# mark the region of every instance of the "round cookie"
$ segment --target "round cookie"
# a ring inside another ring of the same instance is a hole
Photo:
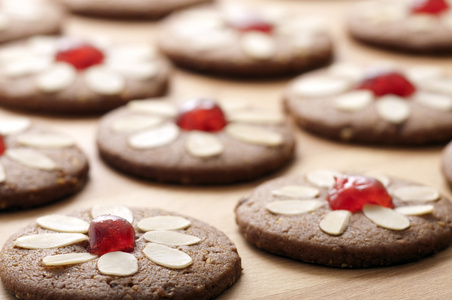
[[[163,1],[159,0],[99,0],[95,1],[87,0],[59,0],[59,2],[63,4],[71,11],[75,13],[100,17],[127,18],[135,19],[139,18],[144,19],[151,19],[160,18],[176,10],[183,9],[193,5],[211,2],[213,0],[167,0]]]
[[[71,195],[82,189],[88,178],[88,171],[89,167],[87,159],[71,138],[31,125],[30,121],[25,118],[8,118],[2,117],[0,121],[0,211],[4,210],[29,208],[51,202]]]
[[[164,20],[159,32],[158,44],[163,53],[178,65],[194,70],[218,75],[248,77],[268,77],[294,74],[328,64],[332,58],[332,42],[326,27],[321,20],[311,17],[304,17],[284,11],[275,7],[254,9],[232,4],[225,4],[216,6],[204,6],[176,13]]]
[[[219,184],[250,180],[276,170],[287,164],[292,158],[294,154],[295,140],[289,127],[281,113],[254,108],[244,103],[222,102],[219,107],[213,100],[199,98],[180,103],[155,99],[132,101],[126,106],[109,113],[101,119],[97,136],[98,149],[103,160],[111,166],[125,173],[152,180],[188,184]],[[201,115],[187,117],[188,128],[180,124],[181,112],[187,110]],[[209,125],[209,121],[218,127],[213,130],[206,128],[194,128],[190,125]]]
[[[306,262],[344,268],[356,268],[386,266],[414,261],[435,253],[447,247],[452,241],[452,205],[449,200],[442,196],[433,188],[409,181],[392,178],[379,174],[368,174],[364,181],[359,173],[342,173],[331,170],[315,170],[303,175],[284,177],[264,183],[239,202],[235,210],[237,223],[246,240],[260,249]],[[340,210],[332,210],[331,207],[339,202],[335,197],[330,207],[327,195],[335,195],[341,191],[342,200],[347,197],[368,201],[375,204],[363,204],[362,208],[334,206]],[[376,204],[375,199],[379,201],[384,198],[388,202],[384,205],[393,205],[393,209]],[[382,195],[381,190],[387,193],[385,197],[375,195]],[[358,176],[359,180],[355,181],[352,176]],[[356,187],[355,191],[350,192],[352,186]],[[347,189],[341,190],[342,183]],[[380,190],[373,187],[380,186]]]
[[[443,151],[442,156],[442,164],[441,162],[442,171],[448,184],[452,187],[452,142],[450,142]]]
[[[159,96],[166,92],[168,83],[169,65],[150,45],[113,44],[105,40],[84,40],[76,38],[63,37],[39,36],[6,46],[0,49],[0,105],[15,109],[46,113],[73,114],[92,114],[105,112],[124,104],[132,99]]]
[[[59,33],[64,20],[65,14],[61,7],[54,4],[50,1],[32,0],[2,0],[0,3],[0,43],[29,37],[34,35],[45,34],[54,34]]]
[[[352,8],[348,16],[348,28],[351,36],[363,42],[376,46],[413,53],[424,54],[433,54],[437,53],[450,54],[452,50],[452,2],[448,0],[430,0],[424,1],[406,0],[404,1],[368,1],[356,4]]]
[[[284,102],[287,112],[291,114],[300,127],[321,136],[339,141],[382,144],[407,145],[421,145],[431,143],[443,143],[452,139],[452,75],[441,68],[425,66],[415,66],[404,69],[391,65],[383,64],[365,67],[346,63],[341,63],[322,70],[301,76],[292,81],[284,94]]]
[[[241,276],[241,260],[234,245],[224,233],[203,222],[194,219],[158,209],[142,208],[111,207],[104,206],[75,212],[69,215],[78,219],[67,219],[61,215],[45,216],[37,219],[37,223],[33,224],[14,235],[5,243],[1,252],[0,275],[5,288],[18,297],[25,299],[125,299],[211,299],[218,295],[233,284]],[[88,245],[93,245],[91,231],[86,235],[90,221],[97,215],[106,213],[121,216],[132,223],[135,234],[135,241],[133,249],[129,249],[129,253],[119,250],[107,253],[99,257],[88,253]],[[48,248],[50,238],[54,236],[55,248]],[[61,246],[63,238],[64,234],[68,245]],[[62,227],[66,232],[58,232]]]

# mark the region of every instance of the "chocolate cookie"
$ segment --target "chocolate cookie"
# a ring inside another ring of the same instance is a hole
[[[204,6],[177,13],[164,20],[159,32],[158,43],[161,49],[172,61],[181,66],[198,71],[220,75],[238,76],[255,78],[287,75],[297,73],[325,65],[332,60],[332,42],[326,28],[321,20],[308,16],[301,16],[297,14],[291,14],[274,7],[265,9],[253,9],[231,4],[224,4],[216,6]]]
[[[64,198],[77,192],[83,187],[87,180],[89,167],[87,159],[71,138],[42,129],[31,125],[29,120],[25,118],[9,118],[1,117],[0,122],[0,210],[27,208],[36,206]]]
[[[132,99],[159,96],[166,92],[169,73],[169,64],[159,56],[155,50],[148,45],[116,45],[104,40],[87,41],[74,38],[56,37],[41,37],[31,38],[21,42],[6,46],[0,50],[0,105],[16,109],[47,113],[76,114],[89,114],[105,112],[124,104]]]
[[[449,185],[452,187],[452,142],[450,142],[443,151],[442,156],[442,171]]]
[[[348,17],[348,27],[351,35],[355,38],[366,43],[376,46],[413,53],[429,54],[436,53],[450,54],[452,50],[452,3],[447,0],[429,0],[423,1],[409,0],[407,1],[369,1],[356,4],[351,10]]]
[[[222,102],[221,107],[213,100],[199,98],[180,103],[156,99],[133,101],[126,106],[111,112],[102,118],[98,129],[97,142],[100,155],[104,161],[113,167],[125,173],[152,180],[188,184],[223,184],[253,179],[280,168],[288,163],[293,158],[295,142],[290,129],[280,113],[253,108],[244,103]]]
[[[58,6],[50,1],[32,0],[2,0],[0,3],[0,43],[29,37],[34,35],[43,34],[54,34],[59,33],[66,13]]]
[[[213,0],[167,0],[163,1],[159,0],[99,0],[95,1],[87,0],[58,0],[63,4],[72,12],[81,14],[101,17],[130,18],[134,19],[138,18],[149,19],[153,19],[162,17],[176,10],[183,9],[192,5],[211,2]]]
[[[233,284],[241,276],[241,260],[234,245],[225,234],[203,222],[174,213],[156,209],[113,206],[97,206],[90,210],[78,211],[69,215],[51,215],[38,218],[36,223],[29,226],[11,237],[6,243],[0,253],[0,275],[5,288],[21,299],[72,299],[211,299],[218,295]]]
[[[433,188],[409,181],[392,178],[379,174],[370,174],[342,173],[331,170],[314,170],[304,175],[285,177],[270,181],[260,186],[239,202],[236,208],[236,220],[244,237],[255,246],[269,252],[293,258],[305,262],[344,268],[355,268],[385,266],[404,263],[417,260],[446,248],[452,241],[452,205],[449,200],[442,196]]]
[[[452,76],[441,68],[425,66],[415,66],[405,69],[383,64],[365,67],[356,65],[343,63],[334,65],[325,69],[298,77],[289,86],[285,94],[284,101],[287,111],[292,115],[299,126],[321,136],[337,140],[366,143],[408,145],[421,145],[431,143],[443,143],[452,139]]]

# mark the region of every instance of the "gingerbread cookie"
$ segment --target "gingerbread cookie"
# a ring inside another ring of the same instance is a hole
[[[58,6],[49,1],[33,0],[0,0],[0,43],[2,43],[41,34],[55,34],[60,32],[65,15],[64,11]]]
[[[305,262],[344,268],[355,268],[385,266],[414,261],[435,253],[447,247],[452,241],[452,205],[449,200],[439,194],[434,188],[409,181],[392,178],[381,174],[369,174],[343,173],[332,170],[313,170],[304,175],[285,177],[270,181],[260,186],[240,201],[236,208],[236,220],[244,237],[252,244],[261,249]]]
[[[193,5],[212,2],[212,0],[140,0],[68,0],[57,0],[63,4],[71,11],[75,13],[100,17],[127,18],[135,19],[139,18],[144,19],[153,19],[160,18],[174,11],[186,8]]]
[[[404,69],[389,65],[378,65],[365,67],[351,64],[336,64],[326,69],[309,74],[301,76],[292,82],[285,93],[284,102],[287,110],[301,127],[316,134],[332,139],[344,141],[383,144],[416,145],[449,141],[452,137],[452,75],[441,68],[424,66],[415,66]]]
[[[450,142],[443,151],[442,156],[442,171],[445,177],[448,184],[452,187],[452,142]]]
[[[422,1],[412,0],[406,0],[402,1],[369,1],[360,3],[354,6],[348,17],[348,27],[351,34],[354,38],[369,44],[376,46],[413,53],[430,54],[439,53],[450,54],[452,50],[452,2],[448,0],[426,0]]]
[[[36,223],[13,235],[6,243],[0,253],[0,276],[5,288],[18,297],[24,299],[81,299],[211,299],[218,295],[233,284],[241,276],[241,260],[234,245],[225,234],[203,222],[174,213],[156,209],[142,208],[130,208],[119,206],[97,206],[90,210],[78,211],[70,215],[49,215],[38,218]]]
[[[163,52],[174,62],[180,66],[199,71],[213,74],[256,78],[294,74],[324,65],[330,62],[332,58],[332,42],[325,26],[321,20],[308,16],[301,17],[297,14],[291,14],[276,8],[260,9],[252,9],[237,5],[224,4],[216,6],[206,6],[177,13],[164,20],[159,33],[158,44]]]
[[[169,72],[169,65],[150,45],[124,45],[113,44],[105,40],[99,40],[85,41],[77,38],[53,37],[47,37],[39,36],[0,49],[0,104],[11,108],[36,112],[71,114],[89,114],[105,112],[124,104],[132,99],[158,96],[166,92]]]
[[[218,184],[235,182],[253,179],[280,168],[288,163],[293,158],[295,143],[294,138],[281,113],[253,108],[242,102],[231,103],[223,102],[220,107],[214,100],[199,98],[180,103],[165,101],[156,99],[133,101],[126,106],[111,112],[102,118],[98,129],[97,142],[100,155],[109,165],[123,172],[143,178],[165,182],[173,182],[187,184]]]
[[[27,208],[37,206],[63,198],[78,192],[86,183],[88,175],[88,160],[71,138],[32,126],[29,120],[25,118],[9,118],[1,117],[0,122],[0,210]]]

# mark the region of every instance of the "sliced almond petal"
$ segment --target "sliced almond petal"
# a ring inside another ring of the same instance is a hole
[[[68,64],[64,63],[56,63],[48,69],[38,75],[36,79],[36,84],[39,89],[44,92],[51,93],[59,91],[64,89],[70,86],[75,80],[77,76],[77,72],[74,67]]]
[[[204,52],[213,51],[227,47],[231,46],[237,43],[237,36],[234,32],[230,31],[226,31],[220,28],[221,29],[211,28],[213,29],[202,30],[203,32],[199,35],[195,35],[191,37],[191,42],[188,46],[192,48],[196,51]]]
[[[346,111],[350,111],[352,112],[361,110],[369,105],[373,102],[374,98],[372,91],[362,90],[358,90],[356,91],[352,91],[342,95],[336,97],[334,103],[334,107],[340,110]]]
[[[427,80],[423,83],[421,84],[423,88],[427,91],[434,92],[440,94],[445,94],[451,96],[452,96],[452,79],[450,78],[434,78],[436,79]]]
[[[112,123],[111,130],[116,133],[129,133],[143,130],[145,129],[157,127],[163,123],[164,119],[160,117],[156,116],[129,115]]]
[[[433,213],[434,207],[433,205],[417,205],[415,206],[408,206],[398,207],[394,209],[397,212],[404,215],[421,215]]]
[[[108,69],[104,67],[89,67],[84,73],[84,77],[85,81],[89,87],[93,91],[102,95],[113,95],[120,94],[123,90],[125,86],[125,81],[122,75],[112,70]]]
[[[179,135],[180,131],[176,125],[172,123],[168,123],[159,127],[149,129],[139,133],[133,135],[129,137],[128,142],[129,146],[136,149],[149,149],[156,148],[168,145],[175,141]]]
[[[263,59],[263,60],[272,58],[275,54],[276,50],[274,39],[269,36],[268,34],[256,32],[249,32],[242,35],[241,42],[241,47],[244,53],[249,56],[256,59]]]
[[[225,127],[225,132],[230,136],[238,140],[246,143],[262,145],[267,146],[280,146],[283,142],[283,136],[279,133],[262,128],[244,124],[231,123]]]
[[[409,227],[410,223],[408,219],[404,216],[402,214],[398,213],[391,209],[377,205],[369,204],[365,204],[363,207],[363,212],[366,217],[374,223],[379,226],[385,228],[395,230],[403,230]]]
[[[422,105],[431,108],[442,111],[448,111],[452,110],[452,96],[442,95],[434,93],[424,92],[419,91],[413,96],[413,100]]]
[[[442,22],[448,30],[452,30],[452,12],[448,11],[450,12],[443,13],[441,18]],[[450,4],[450,1],[449,2]]]
[[[97,266],[100,272],[101,273],[106,275],[121,276],[129,276],[135,274],[138,270],[138,262],[134,255],[127,253],[118,251],[116,252],[110,252],[105,254],[100,257],[97,263]]]
[[[288,185],[290,186],[285,186],[279,189],[275,190],[272,191],[272,195],[276,196],[293,198],[308,199],[317,197],[319,195],[320,191],[316,188],[308,186],[294,185]]]
[[[440,196],[438,191],[432,187],[428,186],[404,186],[394,189],[392,192],[393,196],[399,198],[403,201],[434,201],[438,200]]]
[[[330,188],[334,186],[335,182],[335,178],[340,176],[343,175],[339,172],[334,170],[322,169],[316,169],[318,170],[309,171],[306,175],[306,179],[311,183],[320,187],[326,188]]]
[[[388,187],[390,182],[390,178],[384,174],[377,172],[370,171],[363,174],[366,176],[371,177],[378,180],[379,181],[386,187]]]
[[[282,201],[276,201],[268,203],[265,207],[271,212],[277,214],[290,215],[301,214],[313,211],[324,205],[323,201],[315,200],[286,200]]]
[[[121,62],[113,62],[108,64],[108,68],[125,76],[129,78],[142,80],[143,79],[149,79],[155,77],[159,73],[160,67],[158,63],[152,62],[143,63],[143,62],[139,63]]]
[[[353,82],[356,82],[360,80],[363,76],[364,72],[363,68],[357,65],[348,63],[337,63],[328,68],[328,72],[331,76],[340,78],[344,78],[349,80]]]
[[[0,183],[2,183],[6,181],[6,174],[3,166],[0,163]]]
[[[6,149],[6,156],[12,160],[28,167],[45,170],[55,170],[59,168],[57,164],[54,161],[43,154],[37,151],[32,149],[22,148],[16,148],[12,149]]]
[[[132,211],[128,208],[124,206],[116,205],[95,205],[92,207],[91,214],[92,218],[95,218],[102,215],[113,215],[121,217],[125,219],[130,223],[134,222],[133,221],[133,215]]]
[[[42,261],[44,265],[49,266],[60,266],[77,264],[87,262],[94,259],[98,257],[97,255],[93,255],[88,253],[67,253],[69,254],[64,254],[48,256],[44,257]]]
[[[47,133],[26,133],[18,136],[17,141],[21,144],[27,146],[39,148],[64,148],[74,146],[74,140],[69,137],[55,134]]]
[[[419,84],[429,79],[435,79],[440,78],[442,77],[444,73],[444,69],[434,66],[416,66],[418,67],[413,67],[409,68],[405,71],[406,75],[410,81],[412,81],[417,84]]]
[[[179,250],[170,248],[166,246],[154,243],[148,243],[143,250],[143,253],[152,261],[157,264],[168,268],[177,269],[181,269],[190,266],[193,262],[192,258],[187,254]]]
[[[352,215],[350,211],[344,210],[336,210],[330,212],[320,221],[319,225],[320,229],[328,234],[333,235],[341,235],[347,228],[349,224],[351,215]]]
[[[143,219],[137,225],[139,229],[143,231],[160,230],[173,230],[184,229],[190,226],[191,222],[183,217],[173,216],[154,216],[156,217],[151,217]]]
[[[218,155],[222,153],[224,148],[222,143],[215,134],[208,133],[197,131],[192,131],[188,133],[186,144],[186,148],[189,153],[194,156],[199,157],[210,157]]]
[[[29,56],[27,57],[23,57],[23,59],[19,60],[12,61],[6,64],[1,72],[6,76],[12,78],[20,77],[35,74],[45,70],[50,66],[52,62],[48,59],[41,57]]]
[[[149,231],[144,234],[144,237],[147,241],[155,243],[162,244],[170,246],[175,246],[192,245],[200,242],[202,240],[195,236],[181,233],[173,231]]]
[[[45,249],[56,248],[74,244],[87,240],[88,240],[88,236],[84,234],[80,233],[40,233],[42,234],[31,235],[19,237],[14,243],[15,248],[16,247],[28,249]]]
[[[376,106],[377,112],[381,118],[387,121],[392,123],[399,124],[405,121],[409,117],[410,113],[410,108],[406,101],[399,97],[393,96],[383,96],[376,102]]]
[[[127,107],[129,111],[133,112],[150,114],[163,117],[174,117],[177,115],[177,111],[174,105],[165,101],[157,100],[139,100],[135,101],[132,101],[127,104]]]
[[[157,55],[157,50],[153,47],[149,45],[118,45],[109,50],[108,59],[112,61],[129,62],[143,62],[150,61],[155,59]]]
[[[344,78],[335,78],[327,76],[321,77],[320,76],[313,78],[307,78],[296,81],[292,88],[296,96],[303,98],[320,98],[330,96],[334,96],[343,93],[351,86],[348,80]]]
[[[228,121],[232,122],[236,122],[252,124],[279,124],[283,122],[284,118],[282,114],[278,112],[272,111],[260,111],[242,110],[238,110],[227,114]]]
[[[89,223],[79,218],[62,215],[53,214],[37,218],[37,223],[40,227],[56,231],[63,232],[80,233],[84,233],[88,232]]]
[[[27,40],[27,44],[29,52],[33,53],[35,55],[43,55],[47,56],[52,55],[57,51],[57,38],[54,36],[33,36]]]
[[[407,10],[400,6],[386,6],[380,5],[382,6],[374,6],[374,8],[365,9],[365,11],[363,7],[363,17],[372,22],[378,24],[382,24],[393,23],[401,21],[405,19],[407,14]]]
[[[0,120],[0,134],[3,135],[9,135],[19,133],[24,131],[30,127],[31,123],[29,119],[25,118],[2,118],[2,120]]]
[[[424,14],[421,15],[419,14],[415,15],[412,15],[408,18],[406,20],[406,26],[410,31],[417,32],[430,32],[434,30],[437,26],[437,19],[435,15],[435,17]]]

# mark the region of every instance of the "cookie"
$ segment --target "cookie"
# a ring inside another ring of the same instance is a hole
[[[15,109],[35,112],[65,114],[98,114],[120,106],[133,99],[158,96],[165,93],[168,85],[169,65],[150,45],[114,44],[103,39],[89,40],[67,37],[40,36],[31,38],[5,47],[0,49],[0,105]]]
[[[151,180],[188,184],[219,184],[250,180],[276,170],[290,162],[294,154],[295,140],[281,113],[254,108],[243,102],[224,102],[220,105],[208,98],[196,98],[181,102],[158,99],[132,101],[126,106],[109,113],[101,119],[97,136],[97,144],[101,158],[113,168],[128,174]]]
[[[0,276],[5,288],[20,299],[72,299],[211,299],[218,295],[233,284],[241,276],[241,260],[234,245],[224,233],[201,221],[174,213],[157,209],[143,208],[130,208],[119,206],[97,206],[90,210],[78,211],[69,215],[49,215],[38,218],[37,222],[13,235],[5,244],[1,250]]]
[[[351,36],[358,40],[369,44],[375,46],[417,54],[450,54],[452,50],[452,2],[448,0],[428,0],[424,1],[408,0],[403,1],[369,1],[356,4],[351,10],[348,17],[348,28]]]
[[[443,174],[448,184],[452,187],[452,142],[450,142],[443,151],[442,155],[442,159],[441,166]]]
[[[75,13],[100,17],[127,18],[135,19],[139,18],[146,19],[151,19],[160,18],[176,10],[183,9],[190,6],[198,4],[211,2],[211,0],[167,0],[163,1],[157,0],[102,0],[98,1],[82,0],[59,0],[59,2],[66,6],[71,11]]]
[[[235,210],[237,223],[241,232],[248,242],[263,250],[305,262],[343,268],[356,268],[386,266],[415,261],[444,249],[452,242],[452,203],[431,187],[405,180],[393,178],[380,174],[372,174],[342,173],[335,170],[312,170],[306,174],[284,177],[262,184],[239,202]]]
[[[346,63],[341,63],[322,70],[297,77],[287,88],[284,98],[284,102],[287,112],[291,114],[300,127],[318,135],[335,140],[364,143],[402,145],[422,145],[432,143],[444,143],[452,139],[452,75],[441,68],[430,66],[415,66],[403,69],[390,64],[376,64],[372,66],[362,66]]]
[[[326,27],[321,20],[308,16],[301,17],[297,14],[291,14],[275,7],[271,8],[252,9],[237,5],[227,4],[215,6],[204,6],[176,13],[164,20],[158,35],[158,44],[163,53],[167,55],[173,62],[180,66],[207,73],[226,76],[257,77],[268,77],[295,74],[328,64],[332,58],[332,43]]]
[[[54,4],[50,1],[32,0],[2,0],[0,3],[0,43],[6,42],[29,37],[34,35],[45,34],[54,34],[59,33],[64,20],[65,14],[61,7]]]
[[[69,137],[40,128],[31,124],[30,120],[25,118],[11,118],[1,117],[0,122],[0,211],[12,209],[30,208],[67,197],[81,190],[87,181],[89,167],[87,159],[83,153]]]

